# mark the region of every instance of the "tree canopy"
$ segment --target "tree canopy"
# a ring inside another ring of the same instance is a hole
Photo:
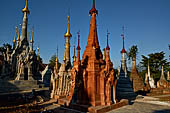
[[[4,43],[3,46],[0,47],[0,52],[3,52],[1,53],[6,52],[6,51],[8,47],[10,51],[12,48],[12,46],[10,44],[6,43]]]
[[[49,67],[52,68],[56,65],[56,55],[54,55],[56,54],[52,55],[49,61]],[[59,68],[61,64],[61,63],[58,62]]]
[[[159,79],[161,74],[161,66],[164,66],[164,70],[166,71],[170,70],[170,64],[167,60],[166,58],[165,60],[165,53],[162,51],[160,52],[148,54],[147,56],[142,55],[142,58],[141,63],[140,61],[142,67],[144,67],[146,73],[147,71],[148,63],[149,63],[151,74],[152,75],[154,79]]]

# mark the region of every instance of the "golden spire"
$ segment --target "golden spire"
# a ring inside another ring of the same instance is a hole
[[[72,33],[71,35],[69,28],[70,21],[70,17],[68,15],[68,26],[67,31],[64,36],[65,37],[72,37]]]
[[[57,46],[57,51],[56,62],[58,62],[58,48]]]
[[[16,43],[16,39],[17,31],[17,27],[16,25],[16,30],[14,38],[13,43]]]
[[[33,27],[32,31],[32,35],[31,38],[30,43],[34,43],[33,37],[34,29]]]
[[[26,0],[26,3],[25,8],[21,11],[24,12],[25,12],[29,14],[30,12],[28,8],[28,0]]]
[[[67,60],[66,59],[66,52],[64,52],[64,56],[63,61]]]
[[[76,61],[75,50],[75,44],[74,46],[74,51],[73,62]]]
[[[19,27],[17,40],[19,43],[20,39],[20,28],[21,24],[19,24]]]

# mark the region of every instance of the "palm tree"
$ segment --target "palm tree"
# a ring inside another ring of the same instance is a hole
[[[129,53],[128,51],[127,55],[130,61],[131,59],[132,61],[132,69],[136,69],[136,57],[138,53],[138,49],[137,45],[133,45],[129,50]]]

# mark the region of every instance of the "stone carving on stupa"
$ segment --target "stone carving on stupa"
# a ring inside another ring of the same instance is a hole
[[[72,36],[69,29],[70,23],[69,17],[70,18],[68,15],[68,26],[67,31],[64,36],[66,39],[64,55],[63,62],[60,67],[60,69],[58,69],[58,48],[57,51],[56,66],[54,68],[54,72],[52,76],[53,76],[52,80],[51,80],[53,87],[51,93],[51,98],[59,99],[60,98],[67,97],[70,89],[70,80],[71,72],[72,66],[71,68],[70,53],[70,39]]]
[[[64,99],[59,99],[59,104],[65,100],[65,104],[68,105],[74,103],[78,104],[79,105],[89,105],[93,106],[104,105],[111,105],[112,103],[116,103],[116,79],[114,75],[113,63],[111,62],[109,53],[110,49],[108,43],[108,37],[109,33],[107,33],[107,39],[106,54],[106,58],[107,59],[103,60],[103,56],[99,45],[97,33],[96,18],[96,14],[97,16],[98,12],[95,8],[95,4],[94,0],[93,1],[93,7],[89,12],[91,16],[90,27],[87,45],[82,57],[81,61],[80,58],[80,50],[79,39],[80,35],[78,35],[78,36],[77,57],[71,72],[71,82],[70,91],[68,97]]]

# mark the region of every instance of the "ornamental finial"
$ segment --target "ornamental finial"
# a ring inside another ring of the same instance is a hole
[[[19,43],[20,39],[20,30],[21,24],[19,24],[18,35],[17,40]]]
[[[31,38],[30,43],[34,43],[33,36],[34,30],[34,26],[32,29],[32,34]]]
[[[89,13],[91,16],[94,12],[94,14],[98,14],[98,10],[95,9],[95,0],[93,0],[93,4],[92,8],[89,12]]]
[[[16,43],[16,39],[17,33],[17,27],[16,25],[16,30],[14,38],[13,43]]]
[[[81,49],[79,44],[80,38],[80,31],[76,34],[78,34],[78,43],[77,50],[80,50]]]
[[[124,45],[124,25],[122,28],[123,33],[121,34],[123,41],[123,49],[122,49],[121,53],[126,53],[126,51]]]
[[[28,8],[28,0],[26,0],[26,4],[24,9],[22,10],[23,14],[25,12],[29,14],[30,12]]]
[[[68,26],[67,31],[64,36],[65,37],[72,37],[72,34],[71,36],[69,25],[70,27],[70,17],[68,15]]]
[[[107,29],[107,43],[106,50],[110,50],[108,42],[108,39],[110,34]]]

